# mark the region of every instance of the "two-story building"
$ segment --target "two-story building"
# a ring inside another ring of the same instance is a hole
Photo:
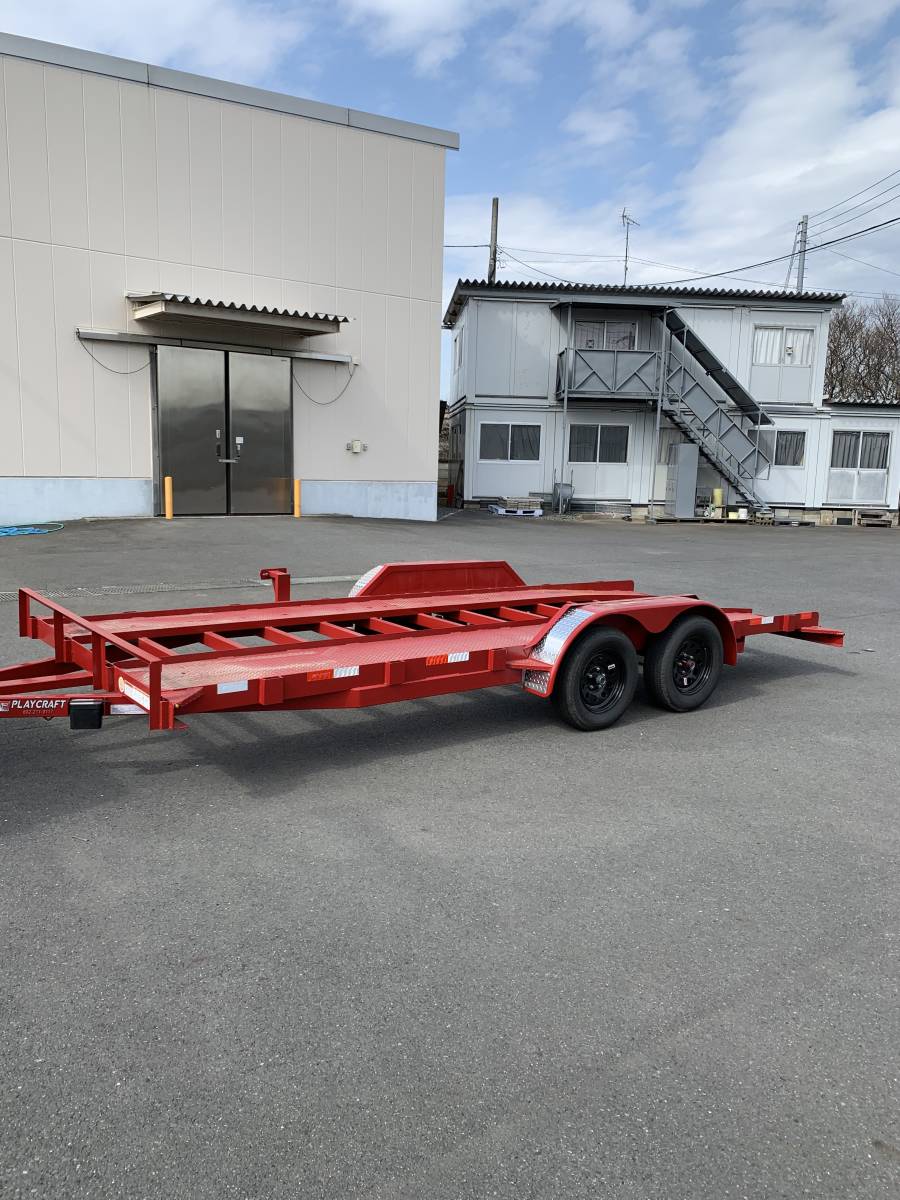
[[[468,281],[458,282],[443,322],[453,333],[450,407],[450,480],[458,497],[474,502],[529,496],[550,497],[560,481],[573,487],[575,508],[661,514],[676,446],[684,441],[698,446],[697,507],[699,512],[721,486],[726,505],[830,521],[862,508],[896,511],[900,480],[900,408],[826,403],[823,388],[830,316],[844,297],[836,293]]]

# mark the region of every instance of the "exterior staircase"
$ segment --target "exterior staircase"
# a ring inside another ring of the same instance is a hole
[[[676,311],[669,308],[661,317],[665,345],[662,411],[671,423],[698,447],[700,454],[734,489],[755,513],[768,513],[771,507],[756,493],[755,482],[761,469],[771,464],[767,451],[759,436],[761,426],[772,425],[771,419]]]

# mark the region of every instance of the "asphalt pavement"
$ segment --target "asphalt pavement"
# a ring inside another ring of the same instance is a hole
[[[14,589],[22,582],[57,592],[81,612],[249,601],[259,596],[258,568],[284,564],[304,581],[298,595],[346,594],[350,579],[380,560],[507,557],[529,581],[633,577],[646,590],[688,592],[766,612],[814,608],[848,634],[843,651],[777,638],[757,638],[705,708],[692,715],[662,713],[639,699],[614,729],[585,735],[557,723],[546,703],[513,687],[353,711],[196,717],[185,733],[149,734],[141,719],[108,720],[101,732],[73,734],[64,722],[0,720],[0,1196],[132,1200],[759,1200],[770,1197],[869,1200],[900,1196],[900,703],[900,533],[884,530],[632,525],[618,521],[544,523],[463,513],[435,523],[250,518],[78,523],[51,535],[0,541],[0,655],[4,664],[42,652],[17,638]]]

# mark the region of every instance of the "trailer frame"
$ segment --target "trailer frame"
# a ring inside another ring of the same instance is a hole
[[[152,731],[184,728],[183,717],[218,712],[352,708],[517,683],[535,695],[551,696],[559,669],[573,643],[595,624],[607,625],[626,633],[638,653],[688,611],[708,618],[720,632],[726,664],[735,664],[748,636],[767,632],[839,647],[843,632],[821,626],[814,610],[765,617],[748,608],[723,608],[687,594],[657,596],[635,590],[633,580],[600,580],[578,583],[526,584],[507,562],[467,560],[384,564],[364,574],[346,598],[291,600],[291,575],[285,567],[263,568],[259,577],[272,583],[274,597],[266,603],[81,615],[27,586],[18,595],[19,634],[51,646],[53,657],[0,669],[0,718],[69,716],[72,728],[98,728],[106,715],[145,715]]]

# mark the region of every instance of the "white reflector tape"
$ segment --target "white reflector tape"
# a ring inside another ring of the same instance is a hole
[[[249,690],[249,682],[246,680],[236,680],[217,684],[216,690],[218,694],[238,693]]]
[[[349,592],[350,597],[356,596],[374,577],[381,568],[382,565],[379,564],[362,575],[351,588]]]
[[[129,683],[122,677],[118,677],[117,684],[118,690],[141,706],[145,711],[149,711],[150,703],[150,695]]]
[[[356,666],[347,666],[334,668],[333,677],[337,678],[358,676],[360,672],[360,668],[357,664]]]
[[[469,652],[454,652],[447,655],[447,663],[465,662],[469,661],[470,656]]]
[[[128,704],[110,704],[110,715],[142,715],[145,710],[138,705]]]
[[[576,630],[586,621],[597,615],[590,610],[577,608],[566,612],[531,652],[530,656],[552,665],[555,663],[564,645],[572,633]]]
[[[773,616],[764,616],[759,619],[759,624],[764,625],[769,625],[774,623],[775,617]]]

